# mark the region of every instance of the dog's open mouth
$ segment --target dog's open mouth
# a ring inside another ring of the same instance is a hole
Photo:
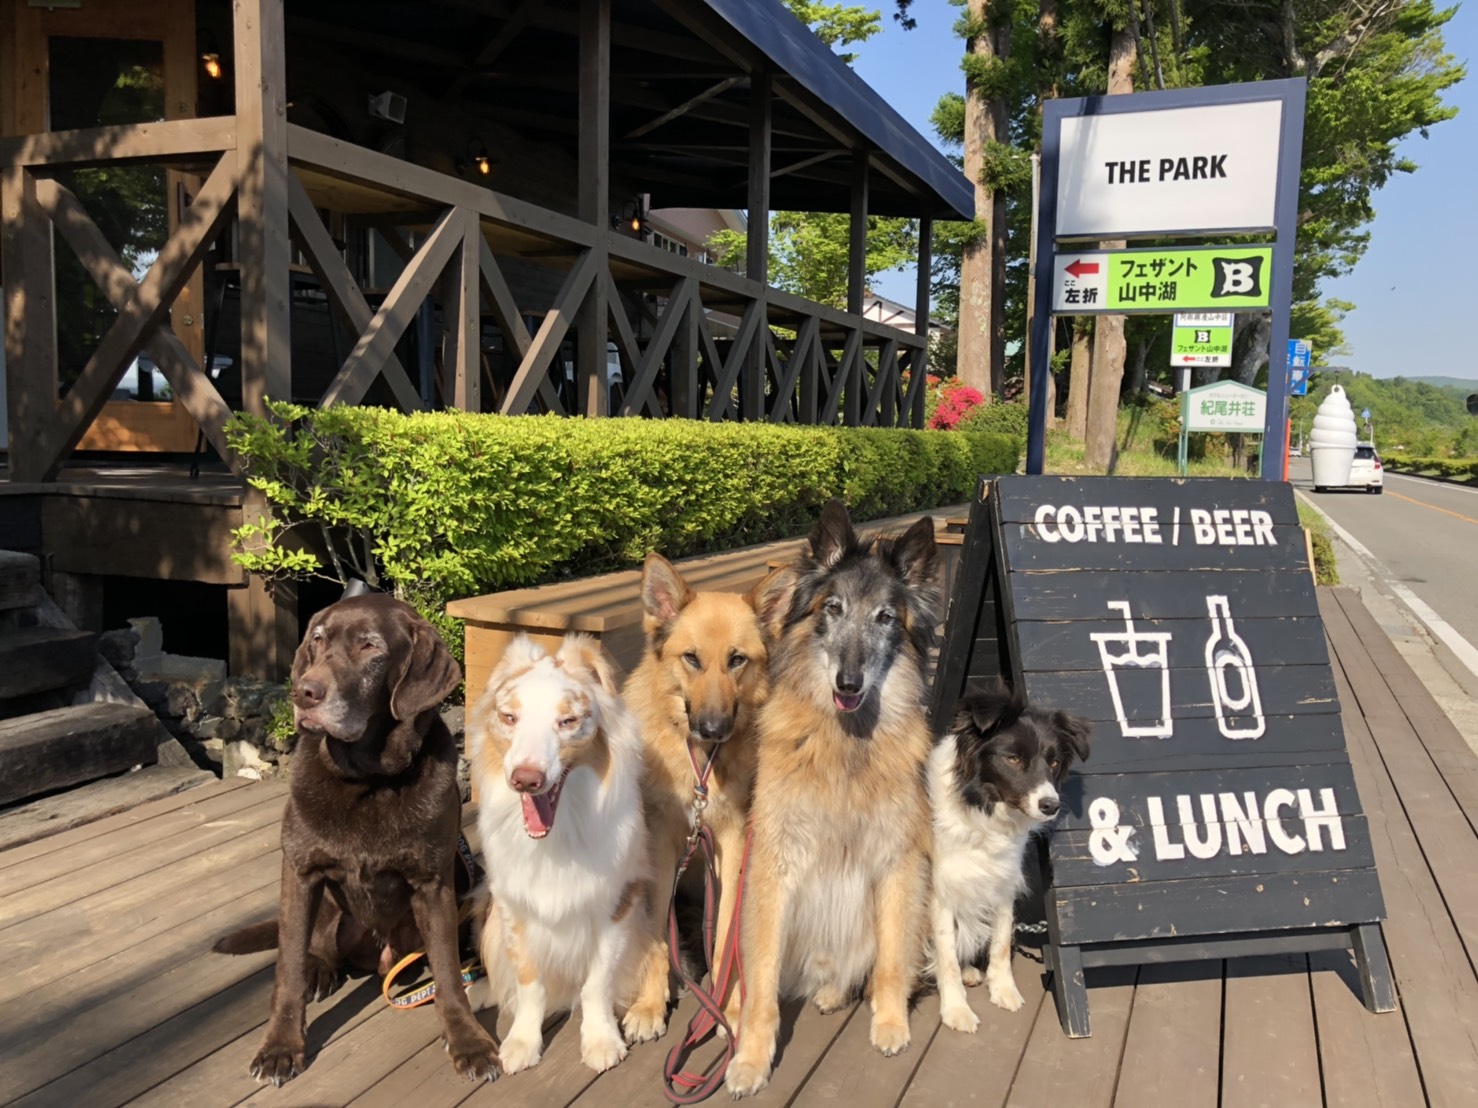
[[[543,794],[535,795],[526,793],[521,796],[523,820],[527,834],[534,839],[541,839],[547,836],[553,828],[561,791],[571,769],[566,768],[554,785]]]
[[[844,713],[856,711],[862,704],[865,697],[864,693],[849,694],[834,690],[833,695],[834,702],[838,710]]]

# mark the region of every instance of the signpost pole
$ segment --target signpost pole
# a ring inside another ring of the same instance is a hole
[[[1288,354],[1295,246],[1298,220],[1298,203],[1306,94],[1306,87],[1302,82],[1291,84],[1285,98],[1281,121],[1278,180],[1275,203],[1276,238],[1274,243],[1270,286],[1272,315],[1264,438],[1259,458],[1260,476],[1266,480],[1283,481],[1287,464],[1290,372]],[[1271,466],[1268,462],[1270,455],[1277,460]]]
[[[1184,367],[1180,369],[1179,384],[1180,416],[1180,429],[1178,445],[1178,476],[1185,477],[1188,471],[1188,441],[1189,395],[1191,376],[1190,368]]]
[[[1029,385],[1027,454],[1025,471],[1029,474],[1044,473],[1048,385],[1051,351],[1050,335],[1053,324],[1053,270],[1056,253],[1055,234],[1059,165],[1059,138],[1063,101],[1048,100],[1044,107],[1037,220],[1034,233],[1037,245],[1034,271],[1035,277],[1034,299],[1030,332],[1028,377]]]

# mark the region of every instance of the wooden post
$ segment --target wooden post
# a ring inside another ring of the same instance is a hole
[[[610,232],[609,117],[610,74],[610,0],[581,0],[579,20],[579,108],[578,189],[579,217],[598,228],[594,250],[595,277],[578,313],[576,346],[578,390],[585,416],[598,417],[609,413],[607,362],[609,304],[606,280],[601,279],[608,268],[607,244]]]
[[[747,228],[746,276],[768,290],[768,273],[772,108],[773,89],[771,74],[761,71],[751,75],[750,148],[747,194],[748,223]],[[765,344],[760,336],[751,343],[740,377],[740,415],[745,420],[764,420],[765,368]],[[768,329],[767,296],[762,290],[758,307],[758,322],[762,331]]]
[[[911,375],[927,376],[928,368],[930,315],[931,311],[932,247],[932,217],[927,215],[920,218],[916,302],[915,333],[924,339],[924,345],[912,362]],[[921,429],[924,424],[927,382],[922,382],[914,393],[911,413],[900,413],[904,424]]]
[[[37,199],[35,179],[22,167],[14,167],[0,172],[0,269],[4,276],[6,385],[8,409],[8,461],[12,481],[37,481],[45,479],[46,460],[43,446],[56,403],[57,387],[52,268],[52,236]]]
[[[240,314],[242,407],[250,414],[266,415],[266,399],[291,400],[290,306],[289,169],[287,161],[283,0],[233,0],[233,26],[237,144],[239,260],[241,264]],[[296,588],[281,582],[269,591],[262,579],[250,575],[247,587],[228,592],[230,627],[229,662],[231,673],[281,680],[289,672],[298,634]],[[250,492],[243,506],[244,519],[253,522],[270,511],[260,493]]]
[[[480,219],[474,210],[463,209],[463,237],[459,252],[460,266],[452,272],[457,273],[456,288],[457,320],[453,334],[455,355],[452,360],[455,375],[452,392],[454,406],[460,411],[481,412],[481,319],[480,312],[481,290],[481,249],[483,242]]]
[[[869,156],[866,150],[858,149],[853,154],[849,239],[847,309],[850,315],[861,317],[864,307],[866,268]],[[843,423],[848,426],[862,425],[864,401],[867,389],[865,348],[859,344],[854,361],[843,364],[842,371],[847,375],[843,403]]]
[[[241,267],[241,372],[243,409],[254,414],[265,415],[265,399],[291,399],[290,336],[290,262],[288,178],[286,127],[283,0],[234,0],[234,55],[237,131],[239,248]]]

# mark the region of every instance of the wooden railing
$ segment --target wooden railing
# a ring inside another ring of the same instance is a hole
[[[483,411],[481,345],[484,303],[517,367],[495,404],[502,413],[568,410],[550,376],[561,346],[586,302],[607,305],[609,337],[619,351],[625,388],[620,414],[880,426],[922,425],[924,337],[826,307],[620,234],[440,173],[291,125],[287,127],[289,234],[355,342],[319,402],[359,403],[380,376],[404,409],[425,406],[394,350],[432,288],[446,288],[448,405]],[[0,255],[5,284],[12,424],[25,432],[11,448],[11,474],[22,480],[52,479],[142,348],[152,355],[176,394],[228,465],[237,463],[222,434],[231,408],[169,325],[171,304],[225,225],[242,179],[233,117],[223,117],[0,139]],[[205,179],[147,274],[137,282],[73,194],[53,176],[64,169],[131,161],[188,167]],[[66,396],[56,399],[51,310],[51,229],[78,257],[119,314]],[[372,308],[319,214],[326,209],[374,222],[405,254],[405,268],[378,306]],[[520,257],[563,268],[562,284],[532,334],[498,258]],[[643,294],[655,296],[655,317],[633,319],[629,308]],[[717,336],[711,311],[737,319],[732,337]],[[421,241],[411,250],[396,229],[417,231]],[[287,297],[288,273],[269,275]],[[278,384],[291,377],[274,367]]]

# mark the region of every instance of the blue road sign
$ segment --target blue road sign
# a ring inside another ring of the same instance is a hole
[[[1290,395],[1307,395],[1309,375],[1310,370],[1306,367],[1295,367],[1290,369]]]
[[[1309,367],[1311,363],[1312,350],[1311,345],[1305,340],[1291,338],[1288,342],[1288,364],[1292,367]]]
[[[1362,419],[1368,422],[1371,417],[1371,410],[1367,407],[1362,410]]]

